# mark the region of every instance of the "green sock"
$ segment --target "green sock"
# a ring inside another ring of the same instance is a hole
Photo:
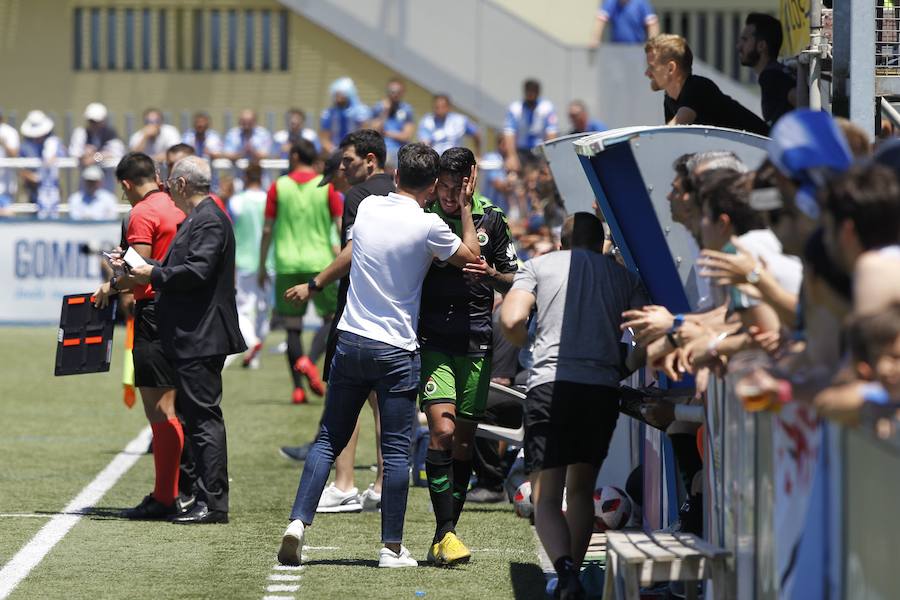
[[[439,542],[447,532],[454,530],[453,466],[452,453],[448,450],[439,450],[428,448],[425,463],[430,495],[435,516],[436,524],[434,543]]]

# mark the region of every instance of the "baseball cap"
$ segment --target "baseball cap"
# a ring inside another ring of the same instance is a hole
[[[333,181],[339,170],[342,157],[342,151],[337,150],[331,154],[325,162],[323,170],[323,177],[321,181],[317,186],[320,187],[327,185]]]
[[[86,181],[102,181],[104,177],[103,172],[101,168],[95,165],[91,165],[84,169],[82,173],[82,179]]]
[[[845,171],[851,166],[853,159],[845,138],[832,117],[828,113],[806,109],[797,109],[783,116],[772,129],[768,150],[768,158],[781,173],[798,183],[799,188],[794,200],[798,209],[812,219],[818,219],[820,214],[816,193],[829,177]]]
[[[107,118],[108,112],[107,108],[101,103],[97,102],[88,103],[84,113],[84,118],[91,121],[99,122],[103,121]]]

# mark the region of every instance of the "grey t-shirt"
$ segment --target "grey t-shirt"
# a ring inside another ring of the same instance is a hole
[[[537,333],[533,350],[534,363],[528,379],[527,389],[556,380],[587,384],[617,386],[621,378],[622,361],[619,343],[622,336],[619,328],[622,321],[621,312],[648,304],[646,293],[639,278],[609,257],[593,251],[577,249],[572,251],[558,251],[530,260],[520,269],[515,278],[513,287],[536,295]]]

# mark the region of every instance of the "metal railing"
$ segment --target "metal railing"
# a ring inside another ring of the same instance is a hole
[[[68,206],[65,199],[80,188],[80,160],[75,157],[61,157],[53,160],[52,167],[60,170],[59,187],[62,202],[55,208],[64,217],[68,212]],[[225,172],[236,176],[248,166],[249,162],[245,157],[234,161],[220,158],[211,161],[214,182],[219,180]],[[13,158],[0,158],[0,178],[4,177],[4,170],[39,169],[47,165],[41,159],[17,157]],[[37,205],[27,201],[24,185],[19,184],[17,194],[17,201],[7,209],[14,216],[32,216],[40,212]],[[288,169],[288,159],[263,159],[258,162],[264,173],[264,180],[270,181]],[[98,164],[110,177],[119,160],[108,160]],[[121,214],[126,212],[131,208],[126,203],[116,208]],[[108,190],[110,185],[105,186]]]

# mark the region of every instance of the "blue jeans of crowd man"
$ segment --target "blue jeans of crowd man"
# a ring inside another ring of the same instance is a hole
[[[384,464],[384,479],[381,499],[382,543],[401,543],[409,482],[409,451],[421,366],[419,351],[410,351],[341,330],[331,368],[321,430],[306,460],[291,515],[291,520],[299,519],[307,524],[312,523],[320,497],[324,489],[335,458],[341,453],[354,431],[360,411],[371,391],[377,392],[382,434],[381,444]]]

